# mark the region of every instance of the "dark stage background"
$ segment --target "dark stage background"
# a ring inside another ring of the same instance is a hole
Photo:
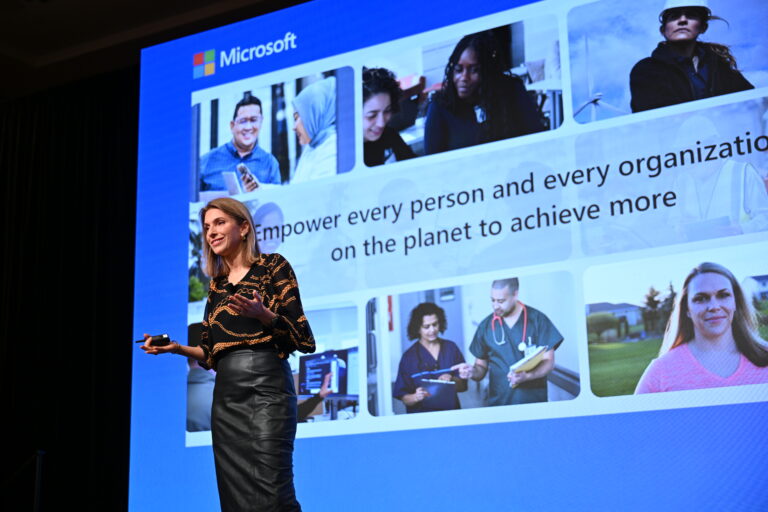
[[[80,510],[118,511],[127,509],[130,413],[131,354],[138,349],[132,342],[134,255],[140,49],[301,3],[305,0],[191,0],[182,6],[142,0],[119,0],[101,6],[79,0],[51,2],[11,2],[0,5],[0,56],[4,66],[0,88],[0,158],[3,256],[0,262],[0,343],[2,360],[3,432],[6,443],[0,467],[0,509],[58,511],[68,505]],[[36,467],[42,468],[37,507],[35,501]],[[157,475],[158,482],[173,486],[175,475]],[[169,119],[167,130],[177,127]]]
[[[127,506],[131,354],[135,348],[131,341],[139,69],[135,66],[0,104],[0,152],[3,256],[0,297],[2,362],[3,417],[6,431],[0,494],[3,510],[33,510],[37,452],[42,449],[42,510],[61,510],[66,503],[80,510],[124,510]],[[174,475],[158,475],[158,479],[172,482]]]

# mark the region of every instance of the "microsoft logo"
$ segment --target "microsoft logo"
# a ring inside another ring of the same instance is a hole
[[[215,50],[211,49],[204,52],[200,52],[193,55],[193,78],[196,79],[205,76],[213,75],[215,72]]]
[[[219,52],[219,67],[223,68],[257,60],[271,55],[297,48],[297,35],[290,31],[282,38],[253,46],[245,47],[237,46],[225,51]],[[216,74],[216,49],[211,49],[193,54],[193,78],[195,79]]]

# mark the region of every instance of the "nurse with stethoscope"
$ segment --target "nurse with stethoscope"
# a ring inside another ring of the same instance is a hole
[[[453,366],[461,378],[470,378],[479,382],[489,373],[488,405],[503,405],[547,401],[546,377],[554,367],[554,350],[564,339],[546,315],[532,307],[524,304],[518,300],[518,279],[512,278],[494,281],[491,288],[491,300],[493,312],[480,322],[469,350],[476,358],[474,365],[462,364]],[[514,372],[509,367],[540,347],[547,347],[538,365],[529,371]]]
[[[532,342],[532,337],[528,333],[528,328],[527,307],[521,302],[517,300],[517,306],[519,306],[522,313],[522,335],[517,346],[518,351],[523,352],[526,356],[539,347]],[[503,345],[507,343],[506,329],[504,328],[505,322],[504,317],[500,316],[495,309],[491,322],[491,326],[492,338],[495,344],[499,346]],[[509,340],[511,343],[515,340]]]
[[[508,343],[516,343],[517,350],[525,355],[539,347],[533,343],[532,337],[528,331],[528,312],[525,304],[518,300],[518,293],[517,289],[511,296],[503,291],[498,290],[492,291],[493,316],[491,322],[491,330],[493,342],[498,346]],[[519,340],[507,340],[505,324],[511,329],[519,320],[522,325],[522,334]],[[525,379],[521,374],[510,371],[507,377],[512,388]],[[513,302],[509,311],[510,302]]]

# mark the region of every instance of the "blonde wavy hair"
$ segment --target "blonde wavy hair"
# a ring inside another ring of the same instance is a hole
[[[203,227],[206,213],[212,209],[218,209],[234,219],[240,227],[244,224],[248,224],[249,228],[245,238],[240,245],[240,249],[243,254],[245,262],[250,265],[257,261],[261,255],[258,244],[251,215],[247,207],[241,202],[231,198],[224,197],[215,199],[206,204],[200,211],[200,222]],[[229,274],[230,269],[224,259],[214,253],[207,240],[204,228],[202,232],[203,242],[203,270],[205,274],[214,279]]]

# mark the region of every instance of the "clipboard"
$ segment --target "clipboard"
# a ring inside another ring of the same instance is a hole
[[[539,346],[538,348],[510,366],[510,370],[516,373],[533,370],[542,361],[544,353],[548,348],[547,346]]]
[[[430,395],[421,402],[423,407],[430,410],[450,410],[456,408],[457,398],[456,383],[453,381],[449,381],[434,379],[426,379],[422,378],[417,380],[417,386],[425,389]]]

